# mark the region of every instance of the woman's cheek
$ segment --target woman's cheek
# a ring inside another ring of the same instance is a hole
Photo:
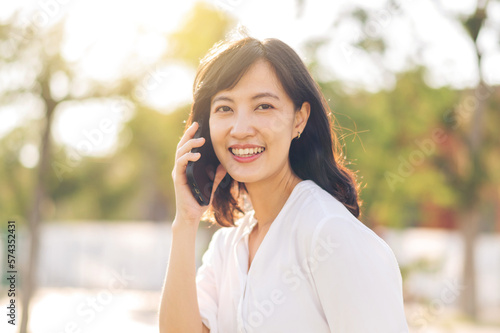
[[[210,124],[210,133],[212,143],[214,150],[219,157],[224,151],[225,149],[225,141],[224,132],[220,125],[218,123],[214,122]]]
[[[266,140],[272,142],[279,139],[283,137],[283,135],[291,130],[292,123],[288,117],[276,116],[269,119],[261,124],[261,132],[266,136]]]

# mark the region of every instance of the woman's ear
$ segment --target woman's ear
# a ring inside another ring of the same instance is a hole
[[[307,123],[310,113],[310,103],[306,101],[305,103],[304,101],[300,109],[296,112],[295,113],[295,124],[294,129],[295,131],[294,136],[296,136],[298,132],[302,133]]]

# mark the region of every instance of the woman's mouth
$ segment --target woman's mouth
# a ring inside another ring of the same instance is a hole
[[[259,154],[260,154],[266,149],[263,147],[257,147],[253,148],[246,148],[240,149],[230,148],[230,152],[234,155],[238,157],[243,157],[241,158],[250,157]]]

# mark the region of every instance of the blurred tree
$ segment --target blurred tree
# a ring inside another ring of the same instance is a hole
[[[454,138],[452,153],[439,160],[439,165],[446,172],[448,182],[454,186],[460,194],[459,211],[460,218],[459,220],[464,242],[463,290],[461,296],[461,304],[464,311],[468,316],[475,320],[477,319],[476,280],[475,259],[475,246],[481,220],[481,203],[483,199],[481,194],[485,188],[491,186],[491,176],[485,163],[485,159],[492,151],[485,150],[491,147],[485,143],[486,111],[498,113],[498,109],[488,109],[488,102],[494,94],[494,89],[486,84],[484,79],[483,58],[483,52],[478,42],[479,35],[486,27],[489,0],[477,2],[475,12],[468,17],[460,19],[469,36],[476,55],[476,64],[479,77],[478,83],[475,89],[471,91],[464,91],[462,100],[454,107],[449,119]],[[457,161],[461,158],[456,154],[460,154],[465,158],[462,165]]]
[[[182,24],[177,31],[170,36],[169,41],[169,49],[167,56],[175,59],[179,59],[197,68],[200,60],[214,44],[224,38],[230,27],[235,26],[235,20],[223,12],[215,9],[209,4],[205,2],[197,2]]]
[[[498,92],[498,88],[490,87],[484,81],[483,54],[478,39],[483,30],[498,35],[498,27],[488,20],[489,0],[477,2],[475,11],[467,17],[453,17],[440,9],[439,2],[434,2],[438,8],[451,21],[462,25],[471,42],[476,55],[476,64],[479,75],[478,84],[474,90],[465,89],[457,94],[447,89],[433,90],[426,86],[420,75],[398,79],[394,94],[378,93],[372,96],[354,95],[359,99],[350,103],[355,111],[360,103],[363,108],[363,119],[358,118],[356,123],[377,132],[373,137],[382,141],[366,150],[363,159],[368,155],[370,165],[362,171],[367,183],[376,185],[371,189],[367,188],[363,196],[369,196],[367,211],[370,218],[382,217],[388,221],[394,216],[418,223],[418,213],[428,204],[454,208],[464,242],[463,290],[461,294],[462,311],[473,319],[477,319],[477,312],[474,251],[481,218],[482,203],[486,200],[492,201],[484,193],[496,193],[498,184],[498,171],[495,166],[499,159],[498,143],[490,124],[500,122],[496,101],[491,100]],[[394,75],[391,70],[385,67],[383,59],[388,47],[381,30],[395,16],[404,14],[404,10],[399,3],[389,0],[383,10],[370,12],[353,6],[335,21],[331,27],[337,27],[342,20],[354,20],[360,24],[364,32],[356,42],[357,51],[365,52],[374,62],[384,76],[389,77]],[[433,128],[434,133],[422,133],[421,130]],[[383,191],[384,183],[389,185],[391,192]],[[354,48],[347,48],[347,54],[351,54]],[[391,172],[396,164],[398,172]],[[415,172],[417,164],[422,171]],[[405,186],[394,186],[404,182]],[[387,144],[384,138],[393,142]],[[409,109],[413,112],[400,112]],[[427,155],[432,146],[433,152]],[[412,201],[401,200],[405,197]]]
[[[46,175],[47,186],[44,217],[59,220],[79,218],[92,220],[107,219],[145,219],[159,221],[173,218],[175,205],[170,173],[173,166],[176,145],[183,131],[183,120],[187,119],[190,107],[186,105],[164,115],[146,105],[148,94],[160,85],[149,85],[151,80],[162,80],[163,76],[153,78],[155,70],[178,60],[186,62],[189,66],[196,67],[200,59],[214,43],[224,38],[234,21],[221,12],[202,2],[194,5],[192,10],[178,30],[166,37],[169,46],[158,62],[154,64],[155,69],[151,71],[151,66],[143,66],[137,70],[141,63],[140,59],[131,59],[132,70],[123,71],[123,77],[110,84],[99,82],[81,82],[76,63],[67,63],[57,50],[63,41],[63,22],[49,31],[43,32],[43,38],[51,41],[53,58],[34,56],[28,58],[40,61],[35,66],[46,68],[47,81],[56,73],[64,72],[71,84],[84,84],[89,87],[87,95],[78,97],[69,95],[53,102],[55,111],[61,106],[105,99],[113,96],[122,98],[113,101],[114,107],[127,109],[122,112],[133,110],[132,118],[124,124],[120,135],[119,146],[113,155],[103,157],[75,156],[75,150],[62,146],[54,146],[50,155],[50,171]],[[46,119],[42,114],[31,122],[22,124],[19,129],[0,139],[0,144],[7,148],[0,151],[1,155],[11,153],[5,158],[18,173],[32,175],[31,171],[21,166],[17,152],[29,141],[38,145],[39,139],[33,129]],[[30,192],[30,176],[9,177],[9,186],[0,191],[0,196],[5,196],[0,205],[10,215],[25,211],[27,199],[20,197]],[[5,25],[4,40],[14,44],[18,42],[35,40],[28,54],[36,54],[43,49],[40,35],[26,36],[28,32],[41,35],[41,31],[16,28],[15,19]],[[3,105],[13,105],[13,95],[20,95],[21,89],[15,89],[10,93],[3,92]],[[36,86],[30,94],[36,99],[41,100]],[[13,51],[11,57],[20,59],[20,51]],[[58,58],[58,64],[49,66],[50,59]],[[56,32],[60,34],[58,41],[51,37]],[[204,36],[200,44],[200,33]],[[13,205],[15,198],[19,204]],[[23,137],[29,134],[31,138]]]
[[[36,175],[32,189],[33,196],[30,203],[27,207],[27,219],[29,230],[29,246],[28,267],[19,269],[26,273],[22,282],[22,304],[24,309],[19,328],[20,332],[26,332],[29,315],[29,305],[32,294],[35,288],[34,278],[36,274],[37,258],[39,243],[39,225],[42,218],[42,209],[47,197],[47,187],[49,171],[50,141],[52,121],[57,102],[50,93],[50,78],[54,71],[67,71],[67,67],[58,54],[56,49],[61,38],[61,30],[55,30],[42,42],[34,39],[34,31],[30,29],[28,36],[27,31],[20,32],[15,16],[12,21],[1,27],[2,44],[10,49],[3,61],[11,66],[30,67],[29,69],[36,73],[31,82],[23,82],[23,86],[19,87],[15,85],[8,87],[2,91],[2,104],[10,103],[17,98],[28,95],[36,96],[42,102],[44,115],[39,144],[39,158]],[[36,54],[38,61],[26,61]],[[20,190],[13,184],[15,189]]]
[[[175,196],[171,177],[177,144],[184,130],[184,124],[190,111],[190,104],[165,115],[157,112],[139,101],[132,94],[131,100],[135,103],[137,110],[134,118],[128,123],[128,127],[134,135],[133,139],[127,149],[123,151],[123,156],[136,156],[135,160],[141,161],[142,167],[140,172],[142,199],[137,210],[141,213],[141,217],[156,221],[160,221],[173,218],[175,214]],[[167,37],[168,41],[168,47],[162,59],[166,64],[177,59],[196,69],[200,60],[215,43],[224,39],[227,33],[235,24],[235,20],[204,2],[197,2],[178,29]]]
[[[136,115],[127,125],[134,136],[130,144],[116,154],[115,158],[122,160],[128,160],[128,164],[133,162],[137,173],[136,178],[140,181],[136,192],[141,198],[134,207],[135,212],[142,218],[154,221],[162,221],[174,219],[175,211],[175,197],[173,191],[173,185],[171,177],[177,144],[183,132],[185,121],[189,112],[189,106],[182,107],[175,111],[165,115],[145,106],[138,106]]]
[[[61,48],[64,36],[64,19],[44,29],[39,28],[33,25],[26,27],[21,24],[20,14],[15,14],[4,24],[0,28],[0,42],[5,51],[0,60],[3,64],[2,69],[9,75],[9,69],[19,68],[24,75],[9,76],[10,84],[2,89],[0,105],[8,105],[19,108],[19,102],[28,99],[33,99],[38,103],[31,113],[41,112],[42,116],[38,125],[26,130],[23,139],[28,138],[38,144],[39,159],[31,183],[26,183],[28,191],[32,193],[32,199],[26,197],[28,204],[17,203],[16,207],[20,209],[22,215],[27,216],[29,248],[28,265],[19,270],[24,271],[21,290],[23,310],[19,328],[20,332],[26,332],[29,315],[30,300],[35,289],[35,280],[38,258],[40,223],[45,219],[47,211],[53,203],[49,185],[54,175],[51,169],[52,131],[52,125],[55,113],[61,104],[69,101],[112,96],[123,94],[129,87],[128,82],[124,81],[122,85],[104,86],[97,83],[91,83],[88,95],[75,97],[68,93],[64,96],[58,96],[53,90],[52,81],[56,75],[65,75],[69,82],[77,81],[73,66],[61,56]],[[18,181],[12,180],[9,184],[15,198],[24,200],[26,188],[21,188]],[[6,149],[2,154],[10,154],[10,164],[16,167],[15,149]],[[15,79],[19,76],[23,79],[18,84]],[[13,133],[21,133],[18,129]],[[37,129],[41,132],[32,132]],[[5,141],[10,140],[9,135]],[[13,144],[20,146],[19,142]]]
[[[8,180],[0,191],[0,197],[6,197],[0,204],[10,216],[22,223],[25,215],[28,226],[30,247],[27,267],[23,269],[22,294],[23,315],[21,319],[20,332],[26,332],[29,316],[30,300],[35,288],[34,280],[36,273],[40,223],[55,211],[62,216],[78,216],[78,210],[90,212],[93,218],[98,219],[116,217],[119,210],[125,205],[143,212],[134,217],[161,220],[173,215],[173,188],[170,178],[177,143],[183,130],[182,119],[186,119],[189,110],[185,107],[167,116],[159,114],[144,105],[133,92],[147,73],[129,73],[112,84],[84,82],[89,88],[85,96],[73,96],[70,88],[64,96],[58,96],[52,89],[52,81],[56,75],[64,75],[70,84],[79,83],[77,64],[69,62],[60,55],[65,36],[65,21],[53,22],[43,30],[34,24],[22,25],[21,14],[16,14],[0,26],[0,45],[3,51],[0,55],[3,73],[22,67],[25,74],[25,80],[17,85],[11,83],[2,89],[0,105],[16,107],[20,100],[33,99],[42,116],[4,136],[0,141],[1,152],[4,162],[0,170],[2,177]],[[122,134],[133,137],[128,146],[122,147],[123,154],[118,154],[113,161],[109,158],[86,158],[76,161],[62,147],[52,147],[52,124],[56,112],[64,103],[79,102],[88,99],[108,98],[112,96],[129,99],[135,107],[136,115]],[[196,67],[200,57],[217,41],[223,38],[230,21],[226,16],[202,3],[195,5],[191,15],[182,28],[170,37],[171,45],[164,59],[182,59]],[[35,175],[19,164],[19,151],[28,140],[38,145],[39,157]],[[14,171],[17,177],[6,176]],[[29,192],[33,193],[32,199],[28,200]],[[123,170],[123,165],[133,166]],[[137,160],[145,163],[137,166]],[[54,202],[59,209],[54,210]],[[78,199],[78,205],[73,204]]]
[[[440,144],[433,139],[433,131],[441,131],[445,135],[444,129],[439,126],[441,120],[440,115],[445,113],[449,105],[457,101],[457,93],[449,88],[434,89],[427,86],[424,81],[422,67],[415,70],[398,75],[394,88],[373,93],[364,92],[346,93],[334,82],[320,82],[321,88],[329,98],[333,115],[337,121],[337,131],[341,140],[347,161],[351,169],[358,171],[362,187],[361,191],[363,222],[373,228],[382,225],[394,227],[417,226],[425,217],[424,212],[419,209],[424,197],[444,207],[455,207],[457,200],[452,188],[445,184],[443,174],[433,166],[431,159]],[[422,158],[422,162],[415,166],[412,161],[416,152]]]
[[[62,220],[72,208],[72,215],[90,219],[133,219],[157,221],[171,220],[175,214],[175,199],[171,175],[177,144],[184,130],[184,122],[187,118],[190,110],[190,104],[180,107],[168,113],[161,113],[147,105],[147,95],[158,87],[143,87],[141,95],[137,94],[137,89],[152,74],[146,71],[138,71],[135,75],[124,78],[130,88],[125,96],[134,110],[133,117],[125,123],[120,135],[121,146],[112,156],[100,158],[86,158],[79,164],[78,169],[65,175],[64,185],[53,179],[53,193],[57,201],[57,217]],[[224,38],[234,22],[222,13],[202,2],[195,4],[177,31],[167,36],[168,46],[160,60],[155,64],[155,68],[160,68],[177,60],[181,60],[196,69],[200,59],[214,43]],[[63,150],[58,161],[64,161],[69,158]],[[75,189],[70,193],[65,192],[62,186]],[[83,203],[78,207],[74,207],[74,200]]]

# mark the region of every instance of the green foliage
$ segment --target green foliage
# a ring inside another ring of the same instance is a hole
[[[176,146],[183,132],[190,108],[189,104],[169,114],[162,114],[145,106],[133,98],[133,90],[145,79],[132,73],[130,77],[125,76],[112,85],[107,86],[94,82],[88,82],[90,95],[78,97],[82,100],[122,96],[130,99],[136,106],[135,116],[124,126],[120,136],[120,146],[112,156],[98,158],[85,156],[75,160],[71,152],[65,147],[57,147],[53,141],[50,153],[50,166],[47,176],[47,200],[42,205],[42,217],[46,220],[86,219],[90,220],[113,219],[133,219],[164,220],[174,217],[175,204],[171,174],[175,157]],[[2,184],[0,188],[0,209],[10,218],[26,217],[32,201],[36,169],[27,169],[19,163],[19,151],[25,142],[32,142],[39,147],[44,119],[22,126],[0,139],[0,156],[4,162],[0,169]],[[223,38],[230,27],[232,19],[204,3],[196,3],[180,30],[168,37],[168,50],[162,60],[168,63],[175,59],[181,59],[194,66],[198,66],[199,58],[205,54],[212,45]],[[75,79],[73,64],[68,64],[60,54],[64,21],[52,31],[47,31],[48,36],[29,36],[33,47],[26,51],[25,35],[14,40],[13,49],[20,60],[22,52],[29,52],[31,57],[39,58],[43,69],[31,94],[39,98],[45,107],[58,112],[58,103],[71,100],[73,96],[67,96],[62,100],[53,100],[50,95],[50,79],[54,72],[61,70],[65,72],[71,81]],[[4,39],[18,33],[14,21],[0,27],[0,44],[7,43]],[[0,94],[0,101],[5,100],[8,104],[10,100]],[[24,91],[13,91],[13,95]]]
[[[205,2],[197,2],[194,7],[178,31],[171,35],[169,39],[169,52],[172,57],[186,62],[191,65],[197,67],[200,60],[214,43],[224,38],[228,28],[234,25],[234,20],[222,12],[218,11]]]
[[[445,207],[452,207],[457,200],[453,190],[444,181],[443,175],[433,162],[433,157],[438,154],[441,143],[436,142],[433,134],[436,130],[445,131],[442,120],[447,109],[457,101],[457,93],[449,88],[433,89],[426,85],[423,79],[424,73],[423,68],[400,74],[394,89],[373,94],[362,92],[351,95],[344,93],[338,89],[331,89],[337,85],[330,82],[321,84],[322,89],[331,102],[331,109],[342,130],[338,135],[343,138],[345,154],[352,170],[358,170],[358,176],[362,186],[361,197],[363,201],[362,210],[366,224],[385,224],[396,227],[417,224],[422,218],[421,211],[416,208],[425,200],[429,200]],[[387,176],[389,172],[394,178]],[[413,159],[419,163],[412,163]]]
[[[16,220],[20,225],[25,223],[32,197],[31,196],[35,176],[31,169],[24,168],[19,161],[19,153],[25,143],[34,139],[27,127],[19,127],[9,133],[0,140],[0,159],[3,163],[0,163],[0,177],[1,181],[0,188],[0,210],[3,221],[10,220]]]
[[[127,124],[121,134],[121,141],[128,143],[119,148],[112,156],[101,158],[84,157],[77,166],[69,166],[59,179],[53,169],[51,175],[50,196],[58,207],[49,218],[60,220],[71,218],[94,220],[108,219],[113,220],[145,219],[152,220],[165,220],[173,217],[175,205],[171,175],[177,144],[183,132],[184,121],[187,117],[189,110],[186,106],[168,114],[163,114],[139,105],[133,118]],[[53,161],[60,161],[62,165],[69,160],[63,148],[54,155]]]
[[[424,82],[425,68],[416,68],[410,71],[398,74],[394,88],[389,91],[345,93],[342,82],[319,82],[340,128],[338,132],[348,167],[357,172],[358,180],[361,184],[362,220],[369,225],[381,224],[396,227],[421,225],[428,215],[424,208],[428,203],[441,208],[457,209],[472,196],[480,196],[480,200],[489,200],[499,185],[500,143],[497,126],[500,121],[500,94],[497,88],[491,88],[482,135],[484,140],[477,161],[485,171],[483,176],[490,183],[477,185],[480,192],[470,191],[469,184],[457,178],[475,165],[466,159],[464,138],[467,132],[467,115],[456,114],[462,100],[470,91],[459,92],[449,88],[431,88]],[[48,199],[43,205],[44,219],[55,220],[88,219],[93,220],[126,220],[130,219],[169,220],[175,215],[175,200],[171,175],[178,141],[182,135],[191,106],[186,105],[168,114],[162,114],[130,98],[135,105],[135,114],[124,126],[120,135],[120,145],[112,156],[98,158],[84,157],[78,162],[70,163],[70,154],[65,147],[53,147],[51,151],[51,167],[49,176]],[[27,169],[19,163],[19,151],[25,143],[39,144],[43,119],[24,124],[0,139],[0,157],[3,162],[0,166],[0,209],[4,215],[22,222],[27,215],[31,202],[36,169]],[[194,67],[213,44],[222,39],[233,24],[233,19],[215,10],[204,3],[198,3],[177,32],[168,37],[168,51],[163,60],[181,59]],[[315,56],[328,39],[319,38],[306,43],[306,51],[312,72],[320,77],[322,70]],[[122,87],[119,95],[129,97],[141,78],[125,77],[116,85]],[[364,40],[362,46],[367,52],[382,53],[385,47],[376,40]],[[43,65],[44,69],[58,68],[70,72],[62,57],[56,55],[48,63]],[[101,97],[107,97],[110,93],[97,84],[91,90]],[[368,13],[361,11],[353,14],[362,24],[368,20]],[[64,176],[59,178],[53,164],[63,166]],[[442,140],[436,140],[436,133],[441,133]],[[1,34],[5,35],[7,27],[2,26]],[[40,61],[49,61],[43,56]]]

